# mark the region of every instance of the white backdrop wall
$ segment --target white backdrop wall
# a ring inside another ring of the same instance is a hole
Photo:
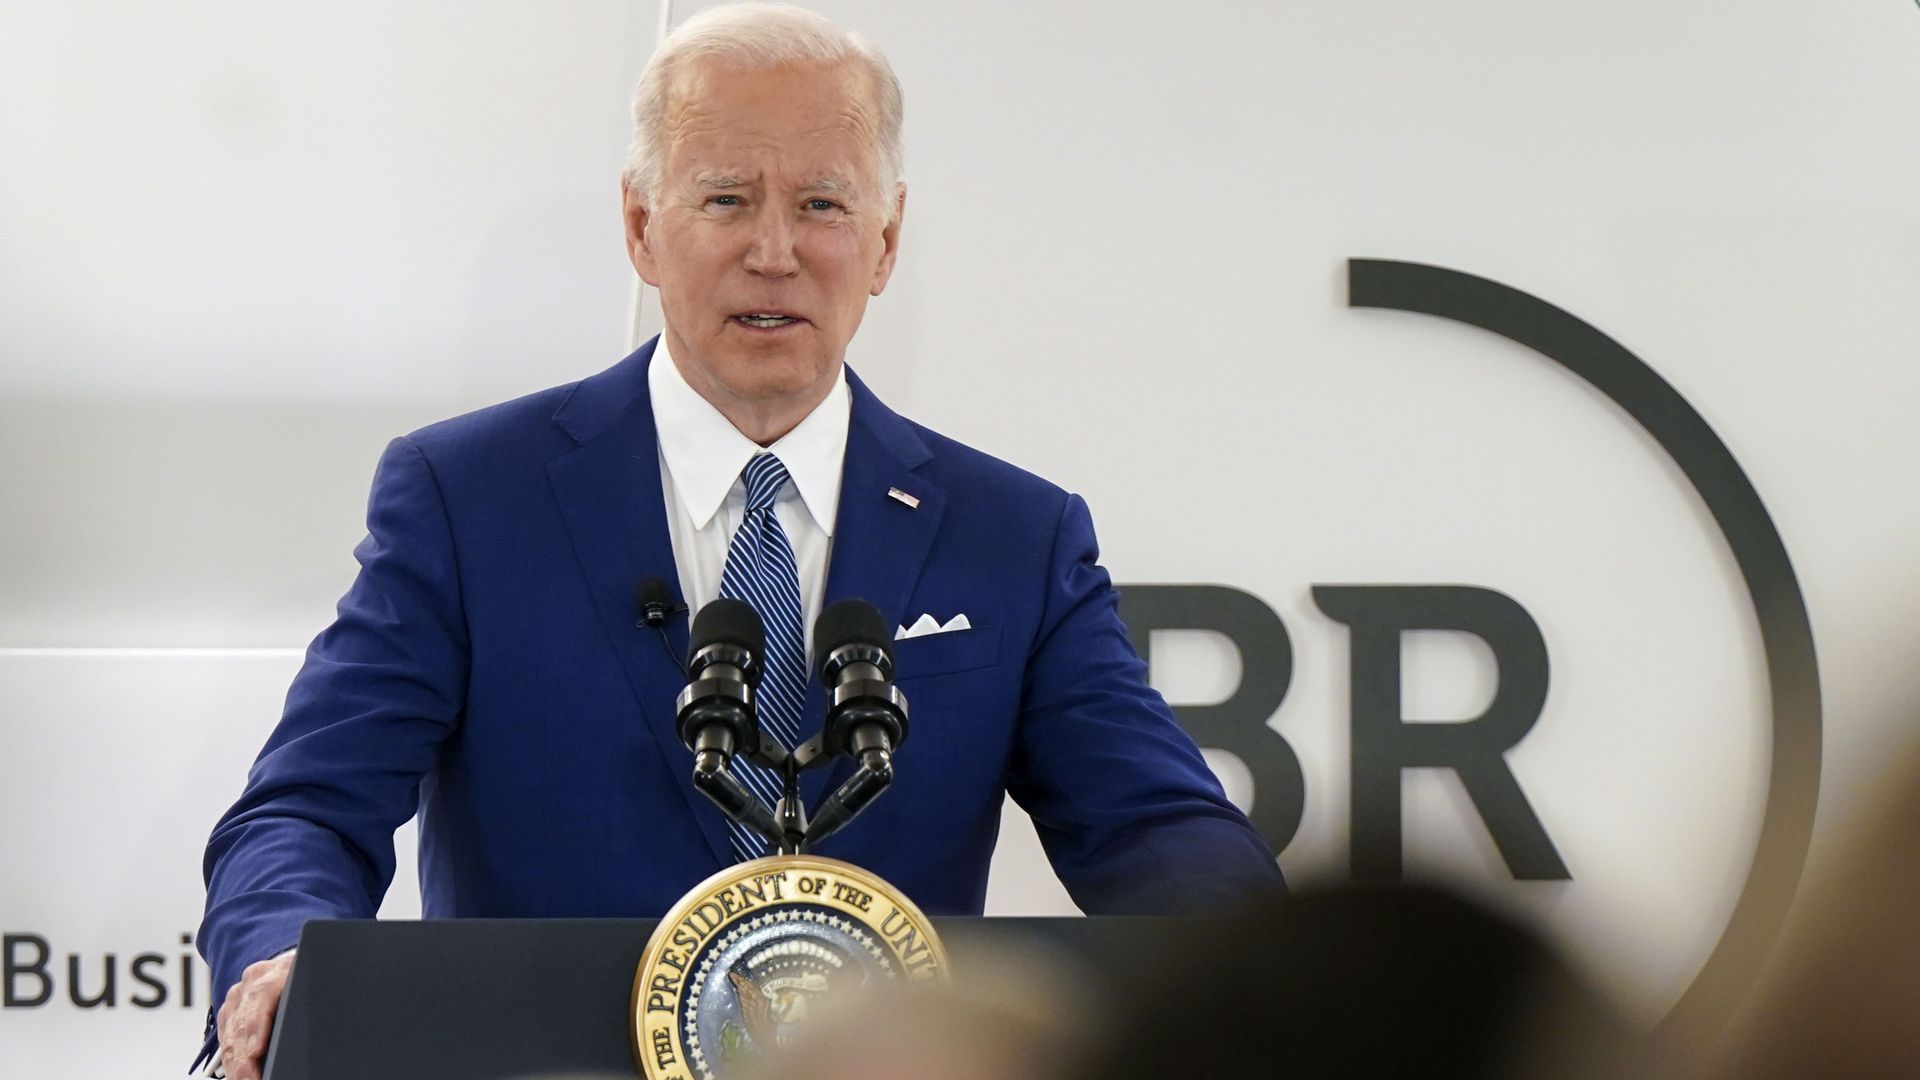
[[[1752,602],[1706,508],[1670,459],[1607,398],[1554,363],[1492,334],[1436,319],[1346,306],[1345,260],[1363,255],[1439,264],[1509,283],[1594,322],[1669,379],[1728,444],[1772,513],[1807,599],[1824,687],[1824,762],[1809,875],[1831,872],[1825,853],[1916,718],[1904,631],[1920,603],[1916,355],[1920,357],[1920,10],[1904,0],[1566,3],[893,4],[848,0],[819,7],[886,46],[907,89],[910,193],[901,268],[852,348],[852,363],[895,408],[1087,495],[1117,581],[1228,584],[1274,607],[1293,642],[1292,686],[1271,720],[1304,766],[1305,813],[1280,862],[1296,880],[1344,876],[1348,843],[1348,633],[1309,597],[1318,583],[1471,584],[1513,596],[1541,628],[1553,675],[1541,718],[1507,759],[1573,877],[1515,882],[1453,775],[1418,769],[1404,779],[1407,868],[1458,882],[1543,924],[1651,1023],[1681,996],[1721,934],[1752,860],[1769,767],[1769,696]],[[272,723],[299,654],[348,582],[370,468],[386,438],[435,419],[599,370],[627,351],[629,284],[615,202],[628,88],[653,44],[653,3],[142,4],[100,0],[0,9],[0,786],[0,923],[22,968],[47,944],[49,981],[17,973],[0,1016],[0,1074],[175,1075],[197,1042],[205,969],[185,1001],[181,938],[199,919],[199,847]],[[1408,634],[1404,713],[1435,722],[1473,717],[1494,692],[1494,658],[1470,635]],[[1216,634],[1156,634],[1152,677],[1177,702],[1232,695],[1247,659]],[[1022,819],[1010,813],[989,896],[993,912],[1071,912]],[[1260,798],[1248,769],[1211,753],[1237,800]],[[387,913],[418,911],[414,883],[401,881]],[[113,1007],[75,1005],[100,993],[116,971]]]

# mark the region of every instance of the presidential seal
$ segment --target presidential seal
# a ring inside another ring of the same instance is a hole
[[[777,1052],[816,1018],[855,992],[881,990],[888,984],[946,978],[948,961],[929,921],[910,901],[881,879],[848,863],[819,857],[782,855],[741,863],[707,880],[686,895],[655,929],[636,974],[631,1003],[631,1029],[636,1063],[648,1080],[722,1080],[744,1063]]]

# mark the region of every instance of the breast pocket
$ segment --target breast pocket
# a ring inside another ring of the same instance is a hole
[[[993,666],[999,662],[1000,627],[991,626],[924,635],[895,641],[893,645],[894,677],[903,681],[968,671]]]

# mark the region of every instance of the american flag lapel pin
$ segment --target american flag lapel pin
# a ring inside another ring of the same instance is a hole
[[[903,504],[911,509],[917,509],[921,503],[919,498],[897,487],[890,487],[887,494],[891,498]]]

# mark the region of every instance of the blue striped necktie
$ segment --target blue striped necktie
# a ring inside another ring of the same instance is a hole
[[[775,500],[790,477],[784,464],[771,452],[754,456],[741,474],[746,487],[746,511],[731,541],[721,581],[720,597],[744,600],[760,614],[767,634],[763,676],[757,692],[757,713],[763,737],[773,737],[789,750],[798,743],[806,678],[802,608],[794,551],[774,512]],[[776,806],[783,786],[778,774],[736,757],[731,771],[770,807]],[[768,853],[765,838],[735,822],[728,822],[736,858],[743,861]]]

